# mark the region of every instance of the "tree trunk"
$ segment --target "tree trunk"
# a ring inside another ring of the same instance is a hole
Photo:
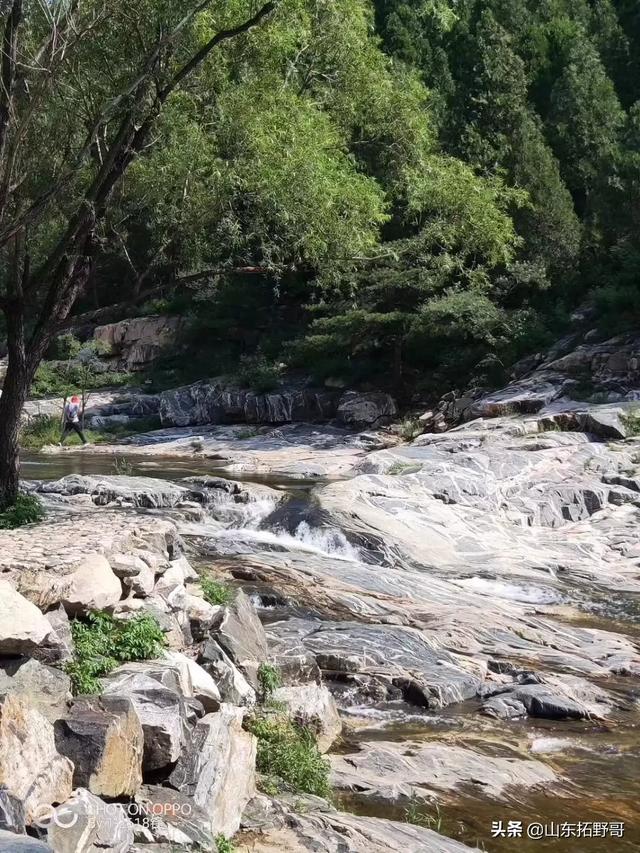
[[[0,512],[15,503],[19,489],[19,431],[22,412],[32,378],[27,363],[25,350],[22,305],[13,306],[9,305],[5,310],[7,325],[8,351],[8,364],[0,401],[0,446],[2,450],[0,457]]]

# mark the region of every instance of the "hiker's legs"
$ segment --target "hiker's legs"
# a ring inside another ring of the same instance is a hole
[[[60,445],[62,446],[63,445],[66,438],[70,431],[71,427],[70,423],[65,423],[63,427],[60,440]]]
[[[71,429],[73,429],[80,438],[83,444],[87,444],[87,441],[78,423],[75,422],[71,424]]]

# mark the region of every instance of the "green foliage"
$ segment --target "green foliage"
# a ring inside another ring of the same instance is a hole
[[[281,370],[278,365],[269,362],[262,353],[258,352],[255,356],[242,356],[240,360],[240,367],[237,374],[237,379],[241,385],[259,393],[265,393],[274,390],[277,386],[280,378]]]
[[[129,384],[131,380],[131,374],[113,371],[97,371],[94,365],[84,364],[80,361],[54,362],[43,361],[37,369],[31,389],[31,397],[40,398],[56,396],[64,397],[88,389],[94,389],[123,386]]]
[[[220,833],[216,838],[216,853],[234,853],[236,848],[232,841]]]
[[[267,699],[271,697],[274,692],[281,686],[281,678],[279,670],[271,664],[263,662],[260,665],[257,673],[263,699]]]
[[[640,436],[640,409],[633,411],[629,412],[622,416],[622,420],[625,426],[628,436]]]
[[[145,660],[160,656],[165,645],[164,635],[156,619],[149,615],[139,615],[128,621],[117,621],[107,613],[89,613],[83,620],[74,620],[71,627],[74,646],[73,660],[66,665],[65,670],[70,677],[75,695],[99,692],[101,686],[100,678],[106,675],[123,662]]]
[[[25,449],[37,451],[48,445],[55,445],[60,442],[62,427],[60,417],[44,415],[38,415],[31,418],[22,425],[20,432],[20,446]],[[156,417],[133,419],[129,424],[121,424],[105,427],[99,430],[84,430],[86,437],[92,444],[107,444],[129,435],[146,432],[159,428],[160,424]],[[65,438],[65,446],[72,446],[81,444],[79,437],[73,433]],[[116,473],[127,473],[124,471],[116,471]]]
[[[442,818],[438,804],[435,804],[435,813],[433,815],[426,811],[425,804],[413,799],[412,799],[405,810],[405,819],[407,823],[428,828],[440,833],[442,829]]]
[[[78,339],[71,333],[65,333],[55,339],[49,349],[51,360],[68,360],[77,356],[82,349],[82,345]]]
[[[36,496],[20,493],[13,505],[6,508],[0,514],[0,530],[20,528],[25,525],[36,523],[40,521],[44,518],[44,511],[42,505]]]
[[[246,721],[246,728],[258,738],[257,768],[261,773],[279,778],[296,791],[327,797],[330,793],[329,778],[329,765],[318,750],[313,733],[308,728],[300,726],[283,716],[256,716]]]
[[[228,604],[234,599],[235,592],[233,588],[210,577],[206,576],[201,576],[200,583],[205,601],[212,605],[224,605]]]

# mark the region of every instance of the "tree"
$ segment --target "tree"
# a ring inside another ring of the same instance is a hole
[[[187,9],[177,0],[112,2],[107,6],[96,0],[53,0],[47,3],[12,0],[2,5],[2,56],[0,99],[0,303],[7,329],[8,364],[0,406],[0,510],[14,502],[18,492],[18,430],[22,408],[33,376],[49,344],[88,283],[99,244],[101,230],[123,178],[136,158],[151,144],[154,126],[164,107],[219,46],[242,36],[263,22],[275,10],[276,2],[265,2],[252,12],[244,1],[226,3],[223,12],[211,12],[209,0],[194,1]]]

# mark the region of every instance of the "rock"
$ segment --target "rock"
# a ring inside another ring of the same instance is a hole
[[[68,577],[66,588],[62,602],[67,612],[73,614],[104,610],[116,604],[122,598],[122,589],[121,582],[112,571],[108,560],[100,554],[87,554]]]
[[[269,626],[269,636],[275,647],[301,643],[312,653],[326,677],[349,681],[361,689],[363,697],[373,694],[379,698],[403,698],[416,704],[435,709],[475,696],[485,676],[481,665],[455,657],[448,652],[434,649],[420,631],[392,626],[358,624],[354,622],[317,622],[294,619]]]
[[[239,853],[277,853],[282,850],[291,853],[306,853],[311,850],[326,853],[386,853],[390,851],[405,851],[409,853],[468,853],[472,849],[459,842],[441,835],[430,829],[378,818],[359,816],[336,811],[316,798],[307,798],[301,810],[276,805],[272,829],[265,828],[257,835],[251,831],[246,843],[241,835],[234,839]]]
[[[160,415],[163,426],[183,426],[232,423],[281,424],[299,421],[313,422],[330,420],[336,413],[339,394],[335,392],[290,388],[283,388],[271,393],[258,394],[237,388],[221,377],[161,393],[160,398]]]
[[[57,853],[128,853],[134,841],[133,825],[128,819],[123,806],[116,803],[107,804],[86,790],[81,788],[74,791],[73,796],[56,808],[47,831],[47,841]]]
[[[19,835],[0,829],[0,853],[54,853],[53,849],[46,843],[27,836]]]
[[[132,797],[142,784],[142,763],[144,743],[144,734],[133,704],[127,698],[116,696],[101,698],[85,698],[75,701],[68,717],[57,721],[54,727],[57,749],[74,763],[74,786],[88,789],[92,794],[107,798]]]
[[[515,788],[548,787],[558,779],[552,769],[536,760],[508,757],[494,757],[458,745],[434,742],[422,743],[375,742],[363,744],[361,752],[331,756],[331,782],[338,790],[356,792],[358,797],[370,801],[399,804],[432,798],[435,791],[473,790],[493,799],[502,799]]]
[[[178,652],[170,651],[165,653],[165,657],[169,663],[187,669],[187,677],[190,683],[187,695],[195,698],[201,702],[206,712],[216,711],[220,708],[221,695],[215,680],[205,669],[193,660]]]
[[[266,662],[268,655],[266,635],[255,610],[249,599],[242,591],[238,591],[232,603],[224,608],[211,631],[211,636],[221,646],[231,659],[245,674],[255,688],[257,685],[257,671],[260,663]]]
[[[137,554],[130,553],[124,554],[116,554],[111,556],[109,561],[111,569],[116,576],[121,579],[136,577],[142,572],[150,568],[146,562],[141,559]]]
[[[21,595],[8,581],[0,579],[0,655],[14,655],[33,654],[53,633],[52,625],[36,606]]]
[[[310,728],[315,734],[318,747],[321,752],[327,752],[342,730],[342,725],[335,702],[330,692],[324,684],[309,683],[300,685],[282,687],[274,691],[273,699],[286,704],[288,713],[291,718]]]
[[[185,742],[187,710],[175,678],[172,686],[167,686],[149,675],[134,669],[124,668],[115,671],[104,683],[103,694],[108,697],[116,696],[130,699],[143,730],[144,742],[143,768],[145,772],[162,769],[178,760]]]
[[[93,503],[99,506],[108,506],[112,504],[128,505],[138,508],[146,508],[150,509],[174,507],[181,502],[192,498],[192,492],[187,488],[166,480],[122,475],[105,475],[101,476],[72,474],[56,481],[40,483],[36,491],[41,494],[66,496],[89,495]],[[121,559],[118,554],[116,562]]]
[[[141,819],[145,822],[156,842],[167,843],[167,853],[174,853],[177,844],[181,847],[193,844],[196,849],[208,850],[215,849],[215,840],[211,832],[211,817],[206,811],[197,805],[191,797],[170,788],[151,785],[144,785],[136,797],[136,803]],[[155,853],[156,848],[145,845],[141,850]]]
[[[378,392],[361,393],[355,392],[346,392],[340,399],[337,414],[338,418],[343,424],[353,427],[369,427],[389,422],[396,416],[398,411],[396,403],[390,395]]]
[[[154,591],[155,577],[154,571],[145,564],[137,575],[123,578],[123,586],[130,590],[132,594],[145,598],[149,596]]]
[[[255,791],[256,738],[242,728],[243,710],[223,704],[217,713],[209,714],[197,723],[187,750],[180,758],[169,780],[171,785],[194,800],[210,817],[212,835],[222,834],[229,838],[238,830],[243,809]]]
[[[25,824],[29,827],[51,804],[65,801],[72,792],[73,765],[67,758],[60,755],[56,748],[53,726],[36,710],[30,707],[21,697],[10,695],[3,699],[0,708],[0,787],[22,804]]]
[[[583,679],[568,675],[557,676],[549,674],[536,678],[534,683],[521,684],[507,687],[484,702],[481,709],[482,713],[503,719],[509,719],[526,716],[553,719],[594,719],[606,717],[611,709],[611,699],[605,691]]]
[[[65,712],[67,703],[71,696],[71,682],[69,677],[59,669],[45,665],[32,658],[22,657],[13,659],[4,659],[0,661],[0,695],[14,695],[21,698],[32,708],[38,711],[52,723]]]
[[[235,705],[251,707],[256,703],[256,692],[220,646],[213,639],[208,639],[204,644],[199,654],[198,661],[205,670],[212,676],[216,683],[223,701]]]
[[[189,622],[191,631],[195,641],[203,640],[208,634],[211,628],[220,615],[222,607],[209,604],[201,597],[187,593],[184,602],[184,609]]]
[[[162,351],[166,347],[173,344],[184,325],[182,317],[156,316],[149,316],[129,318],[118,322],[96,327],[94,331],[94,340],[100,342],[110,357],[116,359],[119,367],[128,370],[137,370],[152,362]]]

